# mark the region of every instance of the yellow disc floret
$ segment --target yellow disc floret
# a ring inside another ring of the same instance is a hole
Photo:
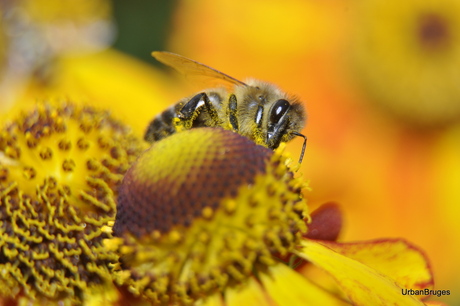
[[[107,113],[88,108],[69,105],[57,107],[42,105],[32,112],[22,115],[4,128],[0,134],[0,295],[14,297],[20,292],[29,298],[47,301],[69,300],[80,303],[87,291],[111,281],[108,265],[117,262],[118,256],[104,248],[102,240],[111,237],[108,222],[115,218],[117,189],[127,169],[141,151],[141,143],[122,125],[111,118]]]
[[[121,258],[119,281],[127,284],[131,292],[147,297],[155,304],[188,304],[200,298],[243,282],[255,272],[263,274],[267,267],[276,263],[276,255],[284,255],[293,249],[306,229],[307,207],[301,195],[302,182],[294,176],[286,164],[286,158],[235,133],[218,128],[197,128],[175,134],[156,143],[137,160],[127,173],[120,189],[116,221],[114,227],[114,235],[120,237],[118,241]]]

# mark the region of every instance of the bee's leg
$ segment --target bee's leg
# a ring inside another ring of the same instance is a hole
[[[254,141],[258,144],[265,145],[269,143],[265,141],[264,136],[262,130],[262,126],[264,109],[263,105],[259,105],[256,112],[255,116],[254,121],[256,124],[255,129],[254,127],[253,133]]]
[[[239,129],[237,115],[237,100],[235,95],[233,94],[231,94],[229,98],[228,111],[229,121],[232,127],[233,131],[238,132]]]
[[[211,121],[213,126],[219,125],[220,121],[216,109],[210,101],[208,95],[205,93],[199,93],[193,97],[186,103],[184,105],[178,112],[178,117],[182,122],[185,128],[187,129],[191,128],[193,123],[198,116],[202,107],[204,107]]]
[[[301,152],[299,159],[299,164],[303,163],[302,162],[305,151],[306,146],[307,142],[307,137],[304,135],[297,132],[293,132],[292,134],[296,136],[302,137],[304,140]]]

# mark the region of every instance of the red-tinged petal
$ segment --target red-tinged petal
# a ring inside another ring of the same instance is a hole
[[[238,288],[231,288],[226,290],[225,295],[225,306],[243,306],[247,305],[250,306],[254,305],[263,306],[271,306],[275,305],[273,301],[270,300],[259,283],[253,278],[249,278],[247,283],[243,286]]]
[[[343,255],[318,242],[306,239],[301,242],[302,247],[297,254],[303,258],[311,262],[332,275],[337,280],[338,284],[353,303],[357,305],[423,305],[423,303],[410,295],[403,295],[402,290],[392,279],[380,273],[374,269],[356,260]]]
[[[433,287],[433,279],[428,260],[421,250],[406,241],[398,239],[381,239],[372,241],[348,243],[320,242],[329,248],[343,255],[356,260],[370,267],[395,281],[401,287],[415,290]],[[421,294],[418,298],[425,297]]]
[[[305,237],[310,239],[314,239],[335,241],[338,237],[343,223],[341,211],[336,203],[331,202],[324,204],[314,211],[312,212],[311,217],[312,221],[308,227],[308,231]]]
[[[279,264],[269,268],[270,274],[261,274],[259,277],[266,291],[270,295],[271,299],[279,305],[326,305],[330,306],[339,305],[349,305],[349,304],[337,298],[337,297],[313,284],[309,280],[287,266],[283,264]]]

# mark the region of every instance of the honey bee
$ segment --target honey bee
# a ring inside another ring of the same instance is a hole
[[[306,116],[304,108],[301,102],[280,90],[277,86],[259,80],[251,79],[243,82],[206,65],[173,53],[154,51],[152,56],[164,64],[186,75],[192,75],[210,78],[221,82],[222,86],[202,91],[190,97],[185,98],[158,115],[151,121],[144,136],[145,141],[153,143],[179,131],[197,127],[214,127],[219,126],[243,135],[258,144],[275,150],[281,143],[291,140],[295,135],[304,138],[299,164],[302,162],[307,140],[306,136],[300,133],[305,124]]]

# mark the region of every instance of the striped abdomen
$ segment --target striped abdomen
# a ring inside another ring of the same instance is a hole
[[[144,140],[148,142],[154,142],[160,140],[173,134],[177,131],[174,119],[177,118],[179,113],[190,100],[190,98],[186,98],[166,110],[154,118],[149,125],[144,136]],[[200,104],[195,111],[197,111],[197,118],[194,117],[191,123],[191,128],[200,127],[206,127],[215,125],[212,122],[208,113],[202,110],[205,106]],[[222,107],[222,97],[217,92],[209,92],[207,94],[212,105],[217,111],[220,111]]]
[[[178,103],[177,105],[172,106],[165,111],[156,116],[150,123],[146,131],[144,136],[144,140],[151,143],[162,139],[176,132],[175,126],[173,120],[177,116],[177,112],[181,107]]]

